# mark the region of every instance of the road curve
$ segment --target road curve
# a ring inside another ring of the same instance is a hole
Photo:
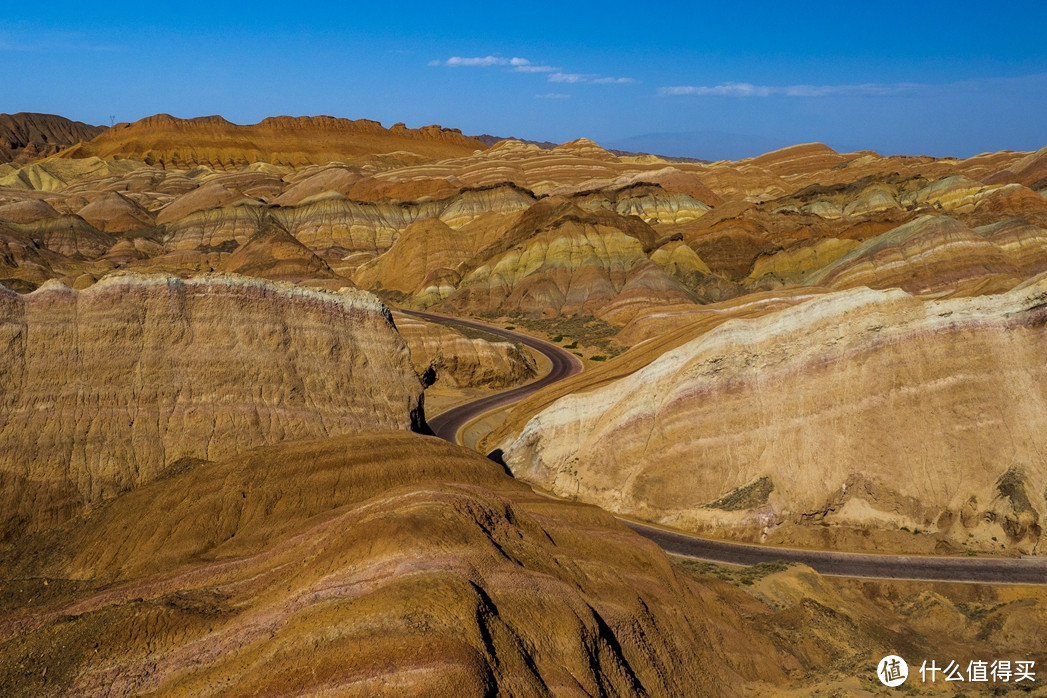
[[[470,421],[489,411],[520,400],[555,382],[579,372],[583,366],[577,357],[557,345],[529,336],[495,327],[480,322],[419,311],[398,309],[404,314],[443,324],[458,325],[496,335],[532,348],[546,356],[552,364],[551,371],[541,378],[525,385],[458,406],[427,420],[428,424],[436,436],[461,445],[457,438],[459,430]]]
[[[816,551],[718,541],[648,525],[618,517],[621,522],[637,533],[653,541],[668,553],[696,559],[739,565],[748,565],[779,561],[805,564],[822,574],[839,576],[909,580],[1019,584],[1047,584],[1047,558],[1000,558],[907,556]],[[552,370],[545,376],[531,383],[456,407],[428,420],[429,425],[437,436],[456,444],[459,430],[466,424],[486,412],[521,399],[548,385],[580,371],[581,364],[576,357],[560,347],[538,339],[478,322],[423,312],[400,309],[405,314],[440,323],[464,326],[497,335],[526,345],[544,354],[552,363]]]
[[[872,554],[844,553],[751,545],[705,539],[619,518],[623,524],[657,544],[668,553],[704,560],[746,565],[777,561],[802,563],[825,575],[872,578],[941,581],[1019,584],[1047,584],[1047,559],[985,558],[935,556],[907,556]]]

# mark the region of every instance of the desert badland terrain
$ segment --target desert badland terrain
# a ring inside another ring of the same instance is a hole
[[[417,129],[326,117],[275,117],[244,127],[214,116],[187,120],[161,115],[104,129],[38,113],[0,116],[0,691],[4,695],[811,695],[879,695],[875,663],[885,654],[968,661],[1006,658],[1047,663],[1047,587],[825,577],[800,564],[737,568],[674,558],[615,519],[621,516],[721,540],[844,552],[1036,559],[1047,547],[1047,151],[987,153],[966,159],[839,152],[807,143],[742,161],[686,162],[642,154],[616,155],[583,138],[548,149],[514,139],[488,144],[439,125]],[[405,314],[404,309],[470,319],[553,343],[579,360],[582,370],[474,423],[469,449],[430,436],[427,417],[542,376],[549,358],[506,336]],[[958,692],[944,683],[919,690]]]

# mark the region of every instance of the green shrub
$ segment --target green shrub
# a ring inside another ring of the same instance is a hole
[[[565,350],[566,349],[575,349],[579,346],[577,341],[573,341],[572,343],[564,345]]]
[[[563,334],[559,334],[552,337],[550,341],[558,343],[561,342],[564,338]]]
[[[598,362],[606,361],[608,357],[604,355],[594,355],[590,357],[591,362],[592,361],[600,361]]]

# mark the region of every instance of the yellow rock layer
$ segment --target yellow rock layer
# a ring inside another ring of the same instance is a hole
[[[829,523],[870,528],[933,527],[963,544],[970,534],[985,542],[993,535],[1024,552],[1039,550],[1047,473],[1039,456],[1047,430],[1044,317],[1047,302],[1047,278],[1041,277],[1002,295],[924,301],[901,292],[862,289],[830,294],[752,320],[727,322],[656,359],[644,368],[597,389],[560,398],[531,420],[505,453],[514,474],[564,496],[587,500],[609,509],[704,532],[758,538],[779,526]]]
[[[4,538],[52,524],[158,477],[182,459],[223,457],[259,445],[295,438],[331,436],[368,428],[409,428],[420,423],[421,386],[410,364],[407,350],[383,306],[371,295],[356,291],[328,294],[236,276],[206,277],[185,281],[169,276],[112,276],[79,293],[52,281],[26,297],[0,289],[0,329],[4,351],[0,375],[0,530]]]

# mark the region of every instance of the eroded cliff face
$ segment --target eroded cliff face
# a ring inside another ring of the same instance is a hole
[[[925,301],[902,292],[861,289],[827,294],[757,318],[727,322],[670,351],[634,373],[598,389],[561,398],[531,420],[505,454],[514,474],[555,492],[618,511],[688,529],[752,539],[786,537],[789,526],[822,525],[890,530],[931,528],[962,544],[999,550],[1002,545],[1028,552],[1040,549],[1047,467],[1042,459],[1047,423],[1047,377],[1044,324],[1047,319],[1047,277],[1041,276],[1003,295]]]
[[[26,162],[52,155],[63,149],[82,141],[89,140],[105,130],[104,127],[90,125],[51,114],[23,113],[13,114],[0,114],[0,164],[11,161]]]
[[[421,423],[421,386],[410,364],[408,352],[384,306],[370,294],[354,291],[325,293],[237,276],[209,276],[184,281],[170,275],[114,275],[80,293],[53,281],[26,296],[0,290],[0,427],[0,497],[4,538],[55,523],[91,505],[158,478],[179,463],[228,456],[256,446],[292,439],[334,436],[366,428],[408,429]]]
[[[397,328],[410,349],[412,364],[424,383],[434,383],[453,388],[477,387],[502,388],[522,383],[537,376],[535,361],[519,346],[510,342],[500,341],[493,335],[479,336],[475,333],[466,334],[451,326],[429,322],[400,313],[393,313]]]

